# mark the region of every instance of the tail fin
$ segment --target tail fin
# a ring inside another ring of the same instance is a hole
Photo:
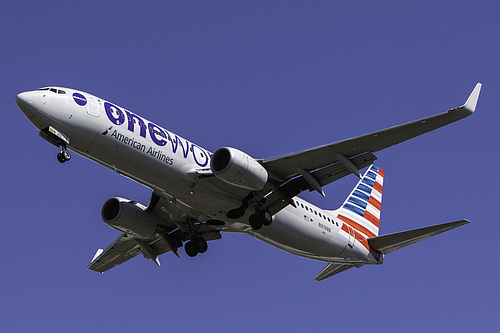
[[[336,211],[340,220],[350,225],[359,232],[370,238],[378,236],[382,197],[382,193],[384,173],[383,170],[372,164],[341,207]]]

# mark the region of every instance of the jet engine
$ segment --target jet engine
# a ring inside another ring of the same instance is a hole
[[[245,153],[234,148],[225,147],[217,150],[212,156],[210,166],[214,175],[225,182],[241,188],[257,191],[262,189],[268,181],[268,173],[262,165],[254,159]]]
[[[122,232],[126,233],[138,238],[147,239],[154,237],[157,227],[157,222],[155,217],[146,211],[146,207],[136,202],[122,198],[115,197],[107,200],[102,207],[101,214],[103,221],[111,227]]]

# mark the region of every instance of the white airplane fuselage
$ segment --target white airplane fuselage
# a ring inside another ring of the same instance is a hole
[[[241,200],[230,187],[222,187],[202,177],[204,170],[209,170],[212,153],[205,149],[117,105],[87,93],[71,89],[54,87],[50,90],[31,91],[17,95],[17,102],[25,115],[40,131],[51,126],[70,138],[68,148],[137,182],[150,188],[198,221],[215,220],[225,222],[220,231],[239,232],[248,234],[289,253],[320,261],[356,264],[379,264],[383,262],[383,255],[371,253],[367,246],[355,238],[343,221],[338,218],[336,212],[321,209],[298,197],[292,198],[297,207],[289,205],[274,215],[272,225],[254,231],[248,224],[250,209],[241,218],[231,219],[226,217],[227,212],[241,205]]]

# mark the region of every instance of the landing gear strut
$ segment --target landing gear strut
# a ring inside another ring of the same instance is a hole
[[[258,230],[262,228],[262,226],[268,226],[272,224],[273,218],[271,214],[266,210],[260,210],[253,214],[249,217],[249,223],[253,230]]]
[[[64,163],[70,160],[71,159],[71,155],[69,151],[68,151],[64,148],[57,154],[57,158],[60,163]]]

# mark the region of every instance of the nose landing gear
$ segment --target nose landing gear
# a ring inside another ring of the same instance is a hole
[[[69,144],[69,137],[51,126],[47,126],[49,127],[42,129],[39,133],[41,137],[50,143],[57,147],[61,147],[61,151],[57,154],[57,158],[60,163],[65,163],[71,159],[71,154],[67,151],[67,147]]]
[[[60,163],[64,163],[70,160],[71,159],[71,155],[69,151],[68,151],[64,148],[57,154],[57,158]]]

